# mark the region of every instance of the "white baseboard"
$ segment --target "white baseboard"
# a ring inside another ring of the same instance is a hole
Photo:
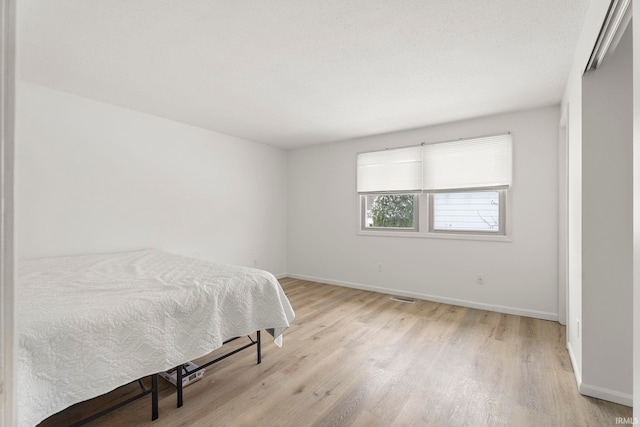
[[[279,274],[275,274],[273,275],[277,278],[275,279],[282,279],[287,277],[291,277],[287,274],[285,273],[281,273]]]
[[[585,384],[582,380],[581,370],[577,363],[573,349],[570,342],[567,342],[567,348],[573,369],[578,389],[582,395],[588,396],[627,406],[632,406],[633,402],[632,394],[624,393],[618,391],[602,388],[602,387]]]
[[[566,346],[569,355],[577,385],[578,391],[583,395],[600,399],[627,406],[632,406],[633,402],[633,398],[631,394],[624,393],[604,388],[583,383],[582,379],[581,370],[577,363],[573,349],[569,341]]]
[[[596,398],[631,407],[633,404],[633,398],[632,394],[624,393],[618,391],[607,389],[597,386],[589,385],[582,382],[579,388],[580,393],[584,395]]]
[[[582,383],[581,368],[580,365],[579,367],[575,356],[574,351],[572,347],[570,342],[566,342],[566,346],[570,359],[574,374],[576,380],[576,384],[579,391]]]
[[[382,293],[400,296],[409,297],[454,305],[491,311],[528,317],[554,321],[558,321],[559,318],[557,313],[546,312],[506,306],[482,303],[466,300],[444,297],[380,287],[348,282],[334,280],[291,273],[284,276],[296,279],[305,280],[334,285]]]

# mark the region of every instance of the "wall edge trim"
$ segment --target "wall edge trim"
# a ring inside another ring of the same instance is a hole
[[[574,375],[576,381],[576,385],[579,391],[582,383],[582,379],[581,370],[578,365],[576,357],[570,342],[566,342],[566,348],[568,352]]]

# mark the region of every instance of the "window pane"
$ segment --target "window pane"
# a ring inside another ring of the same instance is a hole
[[[435,193],[433,199],[433,229],[440,231],[459,231],[500,232],[500,202],[499,191],[477,191],[473,192]]]
[[[364,228],[390,228],[411,229],[415,228],[414,210],[415,198],[415,194],[384,194],[380,195],[363,195],[364,201]]]

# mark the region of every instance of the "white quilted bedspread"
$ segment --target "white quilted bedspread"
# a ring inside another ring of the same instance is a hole
[[[294,317],[294,311],[274,275],[261,270],[211,263],[150,249],[130,252],[36,259],[20,261],[18,269],[17,311],[18,426],[34,426],[47,417],[75,403],[95,397],[134,380],[200,357],[221,346],[224,340],[266,329],[272,332],[277,345],[281,345],[282,334]]]

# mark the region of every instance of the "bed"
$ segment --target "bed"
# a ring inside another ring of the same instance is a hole
[[[137,251],[21,260],[18,265],[17,326],[17,394],[18,426],[34,426],[49,416],[73,404],[101,395],[129,382],[172,368],[210,353],[231,338],[249,335],[262,329],[269,331],[278,347],[282,345],[282,335],[294,317],[293,309],[278,282],[272,274],[261,270],[202,261],[153,249]]]

